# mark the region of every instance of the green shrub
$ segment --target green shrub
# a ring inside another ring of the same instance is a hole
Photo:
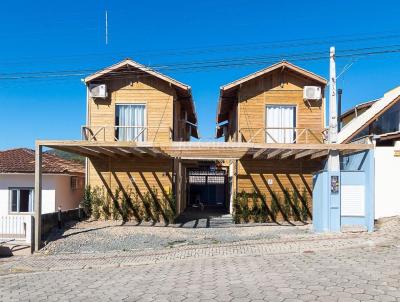
[[[291,200],[290,194],[287,189],[285,189],[283,190],[284,198],[284,202],[283,207],[284,215],[285,215],[287,220],[290,221],[292,217],[292,213]]]
[[[145,221],[148,221],[153,220],[153,217],[151,209],[152,199],[151,193],[147,192],[143,195],[142,201],[143,205],[143,217]]]
[[[159,222],[160,220],[160,216],[163,216],[164,219],[164,217],[162,208],[160,204],[160,200],[159,199],[157,190],[154,188],[153,188],[151,193],[149,194],[151,195],[150,206],[152,215],[151,215],[153,222]]]
[[[306,188],[303,187],[303,188],[302,192],[301,197],[303,204],[301,208],[301,213],[300,211],[301,216],[301,220],[303,221],[307,221],[308,219],[308,194]]]
[[[235,223],[235,224],[239,224],[241,221],[241,215],[242,215],[239,198],[238,199],[238,194],[235,194],[233,198],[233,219]]]
[[[254,191],[253,190],[252,197],[252,201],[251,216],[254,222],[260,222],[261,219],[260,214],[260,208],[258,204],[258,194]]]
[[[122,194],[121,201],[121,207],[120,205],[121,211],[121,215],[123,222],[125,222],[129,221],[130,215],[130,209],[131,197],[130,197],[127,192],[126,194]]]
[[[264,223],[268,221],[268,211],[266,195],[264,194],[262,194],[261,198],[260,215],[260,221]]]
[[[163,195],[162,204],[164,215],[164,219],[167,224],[169,224],[174,223],[174,222],[176,215],[176,204],[175,197],[171,190],[170,189],[167,195],[168,196]]]
[[[101,205],[101,209],[103,217],[106,220],[110,219],[111,215],[110,207],[110,203],[107,201],[106,201]]]
[[[301,209],[299,197],[297,191],[298,190],[294,190],[292,194],[293,209],[293,217],[295,221],[297,221],[301,220]]]
[[[271,218],[275,223],[277,219],[277,215],[279,211],[280,198],[275,192],[271,192],[271,209],[270,214]]]
[[[175,217],[177,213],[176,204],[176,200],[175,196],[172,191],[173,190],[169,190],[168,195],[168,199],[170,208],[174,215]]]
[[[89,185],[85,187],[84,192],[83,198],[81,202],[80,201],[80,205],[84,212],[86,217],[91,217],[92,213],[92,205],[93,199],[91,186]]]
[[[112,210],[112,216],[113,220],[119,220],[121,217],[121,209],[120,205],[121,193],[121,189],[119,188],[117,188],[114,193],[114,195],[112,199],[112,206],[111,204]]]
[[[139,203],[140,205],[139,198],[139,197],[137,193],[133,193],[131,189],[128,189],[128,195],[130,198],[128,201],[128,206],[129,206],[134,217],[136,221],[140,223],[143,219],[143,217],[141,214],[140,208]]]
[[[100,219],[102,212],[101,214],[102,206],[103,206],[105,202],[104,197],[102,193],[102,189],[99,187],[95,187],[92,192],[92,205],[91,210],[93,219],[97,220]]]
[[[244,191],[240,194],[239,201],[241,209],[241,216],[244,222],[248,223],[250,221],[251,213],[249,206],[249,203],[248,196],[247,192]]]

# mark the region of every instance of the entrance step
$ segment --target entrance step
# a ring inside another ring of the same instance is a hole
[[[211,228],[226,227],[231,226],[234,224],[232,215],[231,214],[228,214],[224,215],[215,217],[211,217],[209,223],[211,224],[209,225]]]

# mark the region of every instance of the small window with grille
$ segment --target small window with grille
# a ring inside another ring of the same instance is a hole
[[[84,179],[82,177],[76,176],[71,176],[71,189],[74,190],[82,189],[84,186]]]

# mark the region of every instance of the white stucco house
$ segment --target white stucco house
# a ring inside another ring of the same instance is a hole
[[[30,223],[34,210],[34,150],[22,148],[0,151],[0,238],[30,238]],[[42,214],[54,212],[58,211],[59,207],[63,210],[73,209],[78,207],[83,195],[84,185],[84,166],[74,161],[67,160],[51,154],[45,153],[43,157],[43,187],[42,194],[43,198],[42,209]]]
[[[360,104],[350,109],[341,115],[341,119],[343,127],[338,136],[338,143],[356,143],[360,141],[367,140],[371,141],[374,145],[375,179],[375,204],[374,215],[375,219],[400,215],[400,188],[399,184],[400,174],[400,86],[384,94],[382,98]]]

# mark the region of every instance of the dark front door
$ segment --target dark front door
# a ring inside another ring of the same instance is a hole
[[[228,191],[227,192],[228,184],[228,179],[227,175],[226,170],[202,170],[195,169],[189,170],[188,177],[188,201],[189,205],[195,205],[201,203],[206,206],[211,206],[226,207],[227,203]]]

